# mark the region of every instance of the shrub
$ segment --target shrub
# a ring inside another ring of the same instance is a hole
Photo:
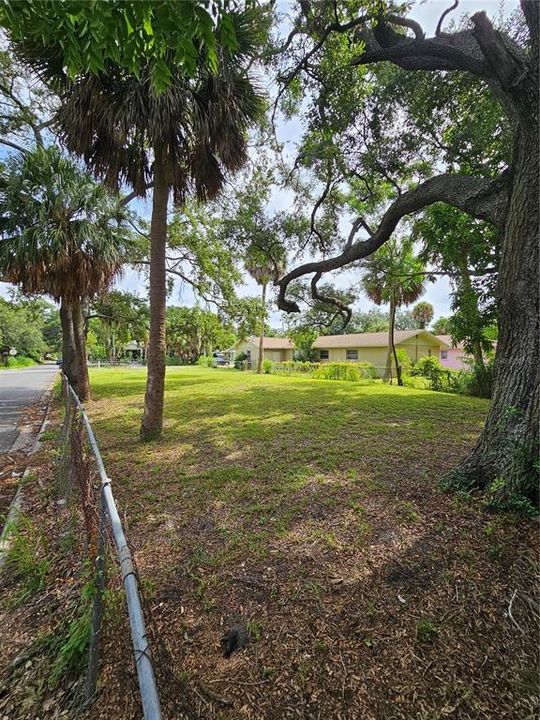
[[[444,369],[439,360],[433,356],[426,356],[419,359],[414,365],[412,372],[413,375],[421,375],[431,380],[439,375]]]
[[[432,356],[426,356],[418,360],[415,364],[412,370],[413,375],[419,375],[428,379],[431,384],[431,389],[438,391],[449,392],[462,392],[463,382],[463,373],[457,372],[443,367],[438,359]]]
[[[208,367],[212,367],[212,363],[213,359],[212,356],[201,355],[196,361],[196,365],[201,366]]]
[[[234,367],[237,369],[241,370],[245,369],[247,357],[247,355],[245,352],[241,352],[236,355],[234,362]]]
[[[376,366],[374,364],[367,361],[362,361],[355,364],[358,369],[360,373],[363,378],[374,380],[378,377]]]
[[[402,376],[410,376],[412,367],[412,362],[408,354],[404,348],[400,348],[396,349],[396,353],[398,360],[398,362],[401,368]]]
[[[357,382],[361,380],[363,376],[356,364],[350,363],[326,363],[318,367],[320,368],[314,372],[314,377],[319,379],[340,380]]]
[[[19,355],[15,356],[8,356],[4,365],[9,368],[15,368],[26,367],[31,366],[36,364],[36,361],[33,359],[23,355]]]
[[[462,387],[460,391],[465,394],[485,398],[491,398],[494,380],[494,358],[491,358],[484,366],[480,364],[476,363],[472,366],[471,370],[462,373]]]
[[[272,371],[273,366],[273,362],[272,361],[268,359],[264,359],[262,365],[262,369],[265,374],[270,374]]]
[[[177,366],[184,365],[185,363],[182,359],[177,356],[166,356],[165,361],[166,365],[169,366]]]
[[[431,389],[431,382],[426,378],[422,376],[413,376],[403,375],[403,382],[405,387],[409,387],[415,389]]]
[[[319,363],[313,363],[308,361],[304,362],[300,361],[286,361],[279,363],[273,363],[273,373],[292,375],[292,374],[312,375],[319,367]]]

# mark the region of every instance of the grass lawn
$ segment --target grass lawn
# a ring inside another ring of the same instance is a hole
[[[532,520],[488,513],[477,499],[440,493],[437,482],[468,451],[480,431],[487,408],[485,400],[405,388],[249,374],[226,369],[167,368],[165,429],[162,441],[144,444],[137,440],[146,381],[143,370],[92,370],[93,401],[87,404],[144,582],[154,622],[171,653],[170,669],[182,677],[197,718],[346,718],[350,719],[523,718],[535,717],[535,620],[529,602],[537,525]],[[246,648],[224,659],[219,643],[223,633],[239,623],[246,626],[252,639]],[[110,699],[104,689],[94,717],[105,717]],[[513,619],[506,613],[514,591]]]

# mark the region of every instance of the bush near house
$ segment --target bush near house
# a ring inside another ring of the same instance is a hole
[[[320,367],[319,363],[304,361],[283,361],[285,362],[273,363],[272,366],[272,371],[274,374],[297,375],[302,375],[312,377],[314,372]]]
[[[247,365],[247,355],[245,352],[241,352],[236,355],[234,362],[234,367],[237,369],[241,370],[245,370]]]
[[[363,380],[372,381],[376,376],[376,371],[375,366],[368,362],[360,363],[326,363],[322,365],[314,372],[313,377],[318,379],[341,380],[357,382]]]
[[[405,349],[401,348],[397,348],[396,353],[398,360],[398,362],[401,368],[401,372],[403,377],[409,376],[411,374],[412,366],[412,361],[409,355]]]
[[[494,356],[487,361],[485,365],[476,364],[472,365],[471,370],[463,372],[463,382],[464,394],[471,395],[483,398],[491,398],[494,380]]]
[[[374,380],[378,378],[377,369],[375,365],[367,361],[362,361],[354,364],[358,368],[362,378]]]
[[[484,366],[475,363],[469,371],[456,371],[443,367],[438,359],[432,356],[426,356],[418,360],[411,369],[412,383],[406,383],[416,387],[420,387],[413,381],[423,378],[429,380],[429,388],[436,391],[451,392],[485,398],[491,398],[494,375],[494,357]]]
[[[373,380],[377,379],[377,369],[372,363],[366,362],[334,363],[322,363],[296,361],[274,362],[265,359],[263,366],[264,372],[280,375],[299,375],[316,379],[346,380],[347,381]]]
[[[212,367],[213,359],[214,358],[210,355],[201,355],[197,360],[195,364],[199,366],[208,367]]]

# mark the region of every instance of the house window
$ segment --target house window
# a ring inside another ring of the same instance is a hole
[[[320,350],[319,354],[320,360],[324,360],[329,359],[329,350]]]
[[[346,359],[351,361],[355,361],[358,360],[358,350],[356,349],[347,349],[346,354]]]
[[[441,359],[445,359],[444,360],[448,359],[448,351],[446,350],[441,350]]]

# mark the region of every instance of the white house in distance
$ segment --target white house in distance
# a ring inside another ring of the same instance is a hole
[[[263,360],[269,360],[276,362],[293,361],[294,344],[289,338],[275,337],[265,337],[263,339]],[[255,364],[258,362],[259,350],[259,337],[252,336],[243,340],[239,340],[230,348],[224,351],[224,355],[229,358],[232,362],[239,353],[245,353],[247,357],[247,361]]]
[[[352,334],[320,336],[313,342],[313,347],[317,352],[318,359],[321,363],[330,362],[370,362],[379,369],[385,368],[388,349],[388,331],[375,332]],[[433,356],[440,360],[441,352],[450,350],[450,345],[437,336],[425,330],[407,330],[394,332],[396,349],[404,349],[413,362],[424,356]]]

